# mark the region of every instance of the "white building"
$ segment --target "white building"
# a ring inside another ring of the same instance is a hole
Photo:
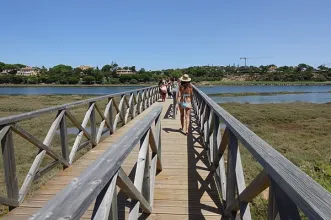
[[[18,70],[16,75],[29,76],[35,76],[39,73],[38,72],[35,68],[30,67],[26,66],[28,67],[21,68],[19,71]]]
[[[120,75],[127,74],[134,74],[136,73],[131,70],[129,68],[128,70],[122,69],[118,69],[117,68],[116,73]]]

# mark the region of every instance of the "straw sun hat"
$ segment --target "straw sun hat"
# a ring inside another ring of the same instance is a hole
[[[191,79],[188,74],[184,74],[181,78],[180,76],[180,81],[185,82],[190,82],[191,80]]]

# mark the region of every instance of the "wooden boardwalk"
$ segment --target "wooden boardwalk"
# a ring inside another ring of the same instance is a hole
[[[162,156],[163,170],[156,177],[154,197],[153,213],[148,216],[141,215],[141,218],[154,219],[179,219],[183,220],[188,219],[221,219],[220,211],[222,209],[212,175],[209,171],[207,154],[202,146],[202,141],[199,134],[195,120],[194,114],[192,114],[192,124],[188,137],[179,131],[180,126],[179,115],[176,120],[172,120],[172,99],[167,99],[166,102],[158,102],[121,128],[114,134],[104,139],[100,144],[80,158],[69,168],[63,171],[32,195],[28,196],[23,204],[6,215],[3,219],[26,219],[36,212],[50,199],[76,177],[104,152],[113,143],[139,120],[143,118],[155,105],[163,105],[163,111],[161,115],[162,119]],[[139,147],[137,146],[125,161],[122,167],[127,174],[133,179],[138,153]],[[129,199],[120,191],[118,195],[118,201],[119,219],[125,219],[129,208]],[[93,208],[93,204],[85,214],[81,219],[90,219]]]

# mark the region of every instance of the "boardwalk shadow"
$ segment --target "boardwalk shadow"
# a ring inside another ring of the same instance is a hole
[[[173,108],[173,104],[170,104],[165,114],[164,119],[174,119],[173,115],[174,113]]]
[[[205,214],[219,216],[221,220],[221,218],[223,207],[218,195],[216,186],[214,181],[213,174],[208,171],[210,171],[210,167],[206,150],[204,148],[202,135],[200,133],[197,121],[192,111],[191,118],[191,122],[187,139],[187,143],[188,171],[188,210],[190,214],[189,219],[205,219]]]

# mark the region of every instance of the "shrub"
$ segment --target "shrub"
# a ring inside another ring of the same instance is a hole
[[[132,84],[138,84],[138,81],[135,79],[131,79],[129,83]]]

